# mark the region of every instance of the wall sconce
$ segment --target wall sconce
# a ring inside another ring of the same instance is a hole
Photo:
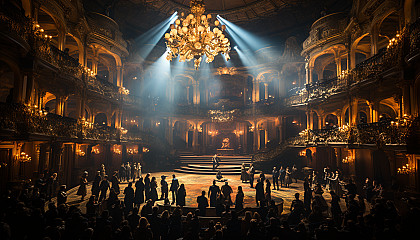
[[[77,149],[76,152],[77,155],[80,156],[85,156],[85,152],[80,149]]]
[[[414,173],[415,169],[408,164],[404,165],[406,166],[402,166],[402,167],[397,169],[397,173],[402,175],[406,175]]]
[[[306,150],[306,149],[299,152],[299,156],[303,157],[306,156]]]
[[[218,130],[213,131],[209,130],[211,131],[207,131],[209,132],[207,133],[213,137],[218,134]]]
[[[94,154],[100,154],[100,152],[99,148],[95,147],[93,147],[91,152]]]
[[[122,152],[118,146],[114,145],[113,150],[114,153],[120,155],[122,154]]]
[[[127,153],[131,155],[138,154],[138,149],[134,148],[129,148],[128,150],[127,148]]]
[[[142,148],[143,153],[145,153],[149,152],[149,148],[145,147]]]
[[[31,157],[27,154],[25,152],[21,152],[21,153],[16,155],[16,158],[19,162],[24,163],[29,162],[31,161]]]
[[[238,137],[243,134],[243,131],[241,130],[234,130],[233,133],[236,134],[237,138]]]
[[[348,156],[342,159],[342,163],[347,164],[351,163],[355,160],[350,156]]]

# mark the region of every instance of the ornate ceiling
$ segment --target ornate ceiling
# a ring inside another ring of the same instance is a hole
[[[244,0],[204,0],[206,7],[207,13],[219,14],[226,19],[265,37],[269,36],[280,41],[284,41],[288,36],[295,36],[302,42],[308,35],[310,26],[314,21],[320,17],[322,12],[330,13],[340,11],[349,11],[351,6],[351,0]],[[88,11],[93,11],[107,14],[118,22],[122,31],[127,39],[133,39],[160,23],[174,12],[188,12],[189,8],[190,0],[83,0],[84,7]]]

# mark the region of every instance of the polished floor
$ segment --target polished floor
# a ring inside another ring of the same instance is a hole
[[[200,195],[202,190],[208,191],[209,187],[212,183],[214,176],[208,175],[185,174],[181,173],[176,173],[176,177],[178,178],[180,183],[185,185],[187,194],[186,201],[187,206],[197,207],[196,197]],[[284,209],[283,214],[286,214],[290,212],[290,206],[296,192],[300,193],[302,201],[303,195],[303,182],[299,180],[297,183],[292,183],[289,188],[280,188],[280,190],[272,190],[272,197],[277,203],[282,198],[284,202]],[[256,207],[255,198],[255,189],[250,187],[250,183],[242,183],[239,175],[234,175],[232,176],[227,176],[228,184],[233,188],[232,200],[234,201],[238,186],[242,186],[245,196],[245,207]],[[84,201],[80,201],[80,196],[76,195],[78,187],[68,190],[68,205],[78,205],[84,212],[87,200],[90,195],[90,184],[88,187],[88,195]],[[172,178],[172,172],[155,172],[157,173],[151,173],[152,178],[154,175],[158,180],[158,186],[160,183],[160,177],[164,175],[168,176],[167,180],[169,184]],[[121,192],[123,192],[128,183],[126,182],[120,184]],[[328,203],[331,199],[329,193],[324,193],[324,197]],[[119,198],[123,201],[124,195],[120,193]],[[340,201],[344,210],[345,208],[344,201]],[[222,186],[224,183],[218,181],[217,185]],[[160,185],[159,186],[158,191],[160,197]],[[267,176],[271,181],[271,176]],[[171,193],[169,198],[171,201]]]

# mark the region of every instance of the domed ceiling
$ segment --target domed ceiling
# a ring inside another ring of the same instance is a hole
[[[239,25],[244,28],[260,35],[282,41],[291,36],[296,36],[301,42],[308,36],[310,25],[324,13],[331,13],[341,11],[350,11],[352,0],[243,0],[204,0],[206,7],[206,12],[220,15],[229,21]],[[88,11],[92,11],[105,14],[116,20],[126,39],[134,39],[164,20],[176,11],[181,12],[189,12],[189,8],[190,0],[83,0],[84,7]]]

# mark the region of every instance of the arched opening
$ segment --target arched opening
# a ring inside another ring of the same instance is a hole
[[[72,117],[70,118],[78,119],[79,118],[78,114],[77,105],[77,96],[73,95],[70,95],[67,100],[65,104],[64,114],[63,115],[67,117]]]
[[[64,27],[53,17],[54,16],[44,9],[40,9],[38,15],[38,25],[39,23],[41,29],[43,29],[44,33],[44,34],[52,36],[51,42],[52,42],[55,47],[60,48],[59,45],[59,36],[60,32],[59,29],[63,27]],[[61,37],[65,38],[65,35]]]
[[[330,128],[337,127],[338,125],[338,120],[337,116],[332,114],[328,114],[325,118],[325,126],[328,130]]]
[[[399,19],[399,15],[395,12],[394,12],[390,14],[379,24],[378,29],[379,33],[378,42],[378,50],[382,49],[387,47],[389,40],[395,37],[397,33],[400,29]]]
[[[55,114],[56,112],[56,104],[57,106],[56,96],[53,94],[49,92],[46,92],[43,98],[43,107],[46,112]]]
[[[188,142],[187,135],[189,127],[189,126],[188,122],[184,121],[179,121],[175,122],[173,130],[173,144],[175,149],[183,149],[187,148],[187,140]]]
[[[368,118],[367,114],[363,111],[359,111],[361,112],[358,112],[358,118],[357,116],[358,122],[358,124],[363,124],[368,122]]]
[[[371,37],[369,34],[365,34],[365,35],[355,41],[353,46],[352,49],[352,61],[354,61],[354,66],[355,66],[370,57],[371,53]]]
[[[326,52],[326,53],[321,55],[316,58],[314,62],[314,66],[312,74],[313,74],[312,81],[314,82],[318,81],[322,81],[322,79],[326,79],[337,76],[336,75],[336,65],[334,59],[334,54]]]
[[[106,114],[104,113],[99,113],[95,116],[94,123],[101,126],[107,126],[108,123]]]

